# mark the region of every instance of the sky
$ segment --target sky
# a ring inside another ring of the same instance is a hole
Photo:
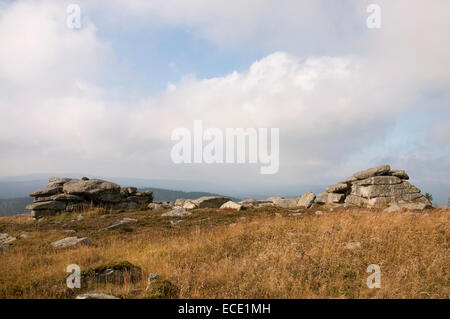
[[[234,195],[239,192],[250,194],[259,192],[283,193],[288,187],[293,194],[304,185],[328,185],[343,179],[360,170],[386,163],[408,172],[412,182],[444,204],[450,196],[450,40],[450,2],[446,0],[352,1],[348,0],[272,1],[141,0],[26,1],[0,1],[0,176],[17,176],[42,173],[63,174],[67,172],[93,176],[142,178],[181,181],[195,181],[195,190],[208,191],[212,182],[218,191]],[[171,138],[172,131],[181,126],[193,130],[194,120],[202,120],[206,128],[279,128],[279,171],[274,175],[261,175],[258,164],[174,164],[170,155],[175,142]],[[367,28],[367,7],[373,3],[380,7],[381,28]],[[80,7],[81,28],[69,28],[67,7],[73,3]]]

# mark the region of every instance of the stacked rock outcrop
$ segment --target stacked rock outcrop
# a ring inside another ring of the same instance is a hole
[[[388,206],[391,204],[418,204],[418,208],[422,208],[431,207],[431,204],[418,188],[408,182],[409,176],[404,170],[391,170],[390,165],[381,165],[377,167],[358,172],[345,180],[333,185],[326,187],[326,192],[319,194],[316,201],[319,204],[344,204],[345,206],[368,207],[380,208]]]
[[[32,216],[37,217],[54,214],[65,211],[67,212],[82,211],[90,207],[99,207],[125,209],[125,210],[136,209],[146,206],[153,201],[153,191],[137,192],[137,188],[133,187],[128,187],[122,188],[118,185],[114,183],[98,179],[89,179],[85,177],[81,179],[61,178],[51,177],[47,186],[43,189],[34,192],[29,195],[34,198],[34,202],[25,208],[32,211]]]

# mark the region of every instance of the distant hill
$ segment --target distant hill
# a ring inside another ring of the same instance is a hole
[[[25,210],[25,206],[33,202],[33,198],[29,197],[25,198],[1,199],[0,200],[0,216],[11,216],[19,214],[21,214],[29,212],[30,211]]]
[[[36,190],[44,188],[48,184],[48,179],[39,179],[41,180],[17,181],[0,181],[0,199],[23,198],[28,196],[28,194]]]

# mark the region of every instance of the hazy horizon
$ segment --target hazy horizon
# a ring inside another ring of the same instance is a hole
[[[36,174],[17,176],[6,176],[0,177],[0,184],[4,182],[18,182],[39,181],[44,185],[49,177],[63,177],[80,178],[84,176],[91,178],[98,178],[103,179],[117,183],[123,187],[130,186],[135,186],[141,188],[151,187],[178,191],[191,192],[207,192],[230,196],[242,199],[250,198],[259,199],[264,199],[271,196],[295,197],[310,191],[316,194],[324,192],[327,185],[338,182],[338,179],[324,184],[294,184],[294,183],[282,185],[241,185],[241,188],[234,185],[229,185],[218,182],[210,182],[190,180],[151,179],[135,177],[106,176],[102,176],[91,174],[81,174],[73,173],[57,174],[47,173],[45,174]],[[433,203],[439,205],[448,204],[449,197],[446,190],[441,189],[439,185],[415,183],[414,178],[409,181],[420,188],[423,194],[427,192],[433,195]],[[0,191],[0,198],[11,198],[3,196]],[[348,176],[339,179],[339,181],[344,179]],[[17,198],[22,196],[13,196]]]

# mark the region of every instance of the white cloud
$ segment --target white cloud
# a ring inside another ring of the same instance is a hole
[[[220,47],[227,49],[236,49],[245,46],[247,50],[265,49],[270,51],[279,50],[288,50],[298,54],[322,53],[325,46],[329,53],[331,48],[339,52],[349,52],[344,48],[361,35],[354,33],[354,29],[360,24],[365,26],[365,7],[359,3],[324,1],[310,1],[288,0],[284,1],[260,0],[235,1],[183,0],[166,1],[162,0],[130,0],[126,2],[118,0],[110,0],[86,1],[82,0],[80,5],[90,12],[95,12],[104,23],[110,26],[129,28],[141,28],[147,26],[154,28],[175,27],[182,28],[188,32],[205,39]],[[119,15],[129,19],[115,19]],[[249,41],[252,45],[248,46]]]
[[[5,175],[18,174],[55,168],[54,159],[66,161],[58,164],[69,169],[73,163],[67,150],[76,153],[87,152],[80,145],[90,145],[90,149],[102,149],[101,143],[94,146],[97,134],[91,125],[95,119],[97,128],[102,127],[101,123],[113,113],[109,111],[107,116],[105,102],[100,98],[102,90],[95,84],[102,70],[103,61],[109,57],[109,47],[97,38],[95,26],[87,20],[82,30],[72,30],[66,27],[66,4],[53,1],[19,1],[0,5],[0,145],[2,156],[1,162],[3,167],[0,174]]]
[[[1,44],[0,57],[0,90],[7,91],[11,89],[20,91],[24,89],[37,95],[58,94],[60,91],[64,95],[68,90],[76,89],[75,84],[95,77],[101,69],[102,62],[108,50],[106,46],[97,39],[94,25],[88,21],[82,30],[73,30],[66,27],[65,20],[67,15],[64,4],[45,1],[38,3],[31,1],[22,1],[13,3],[0,9],[0,40]]]
[[[425,103],[421,91],[432,88],[447,93],[450,85],[449,44],[445,42],[449,32],[448,1],[436,1],[431,4],[421,1],[380,1],[383,22],[380,30],[365,29],[365,3],[340,5],[327,3],[332,6],[325,8],[321,1],[264,2],[267,6],[261,5],[261,1],[211,3],[204,1],[131,1],[126,2],[112,1],[81,2],[84,27],[78,31],[67,29],[65,6],[55,1],[22,1],[0,6],[0,138],[0,175],[45,172],[77,172],[109,175],[210,180],[244,184],[264,182],[285,183],[318,183],[342,167],[351,155],[385,138],[386,129],[402,114]],[[169,83],[165,91],[132,104],[110,102],[114,92],[99,85],[103,62],[110,54],[108,46],[97,37],[95,25],[88,20],[95,8],[99,19],[110,19],[109,28],[122,28],[116,24],[119,15],[133,27],[184,27],[223,48],[260,47],[272,53],[256,61],[246,70],[207,79],[185,77],[178,83]],[[258,175],[259,166],[176,166],[170,163],[171,129],[182,126],[190,128],[197,118],[209,127],[279,127],[281,138],[281,167],[278,176],[262,177]],[[448,144],[446,123],[435,128],[436,139]],[[433,108],[434,112],[448,112],[447,100],[440,97]]]
[[[385,98],[369,99],[378,86],[374,87],[361,80],[361,67],[357,57],[321,57],[311,58],[303,61],[286,53],[278,52],[253,63],[246,72],[234,72],[226,76],[208,79],[187,78],[174,89],[143,100],[136,106],[113,105],[81,95],[47,99],[39,102],[34,109],[27,109],[27,117],[12,117],[9,123],[22,123],[32,133],[33,139],[44,142],[32,148],[36,155],[41,154],[41,161],[57,161],[54,165],[79,170],[80,161],[92,161],[91,169],[95,171],[101,170],[103,174],[112,175],[119,171],[123,175],[138,175],[147,168],[150,162],[156,167],[165,168],[156,172],[162,176],[175,178],[181,172],[186,178],[209,179],[205,173],[213,169],[217,177],[225,181],[230,179],[229,171],[247,171],[240,173],[243,178],[258,178],[258,165],[252,169],[237,167],[174,167],[169,161],[170,148],[174,145],[170,138],[172,130],[178,127],[191,128],[194,120],[200,119],[209,127],[244,127],[279,127],[281,136],[281,174],[273,179],[287,183],[293,176],[312,183],[316,173],[345,157],[347,153],[377,138],[395,110],[389,100],[391,96],[385,88]],[[11,127],[9,139],[31,138],[29,134]],[[52,158],[55,152],[62,152],[72,157],[61,164],[59,157]],[[33,156],[33,165],[25,158],[18,162],[41,167]],[[103,166],[105,161],[113,163],[107,167]]]

